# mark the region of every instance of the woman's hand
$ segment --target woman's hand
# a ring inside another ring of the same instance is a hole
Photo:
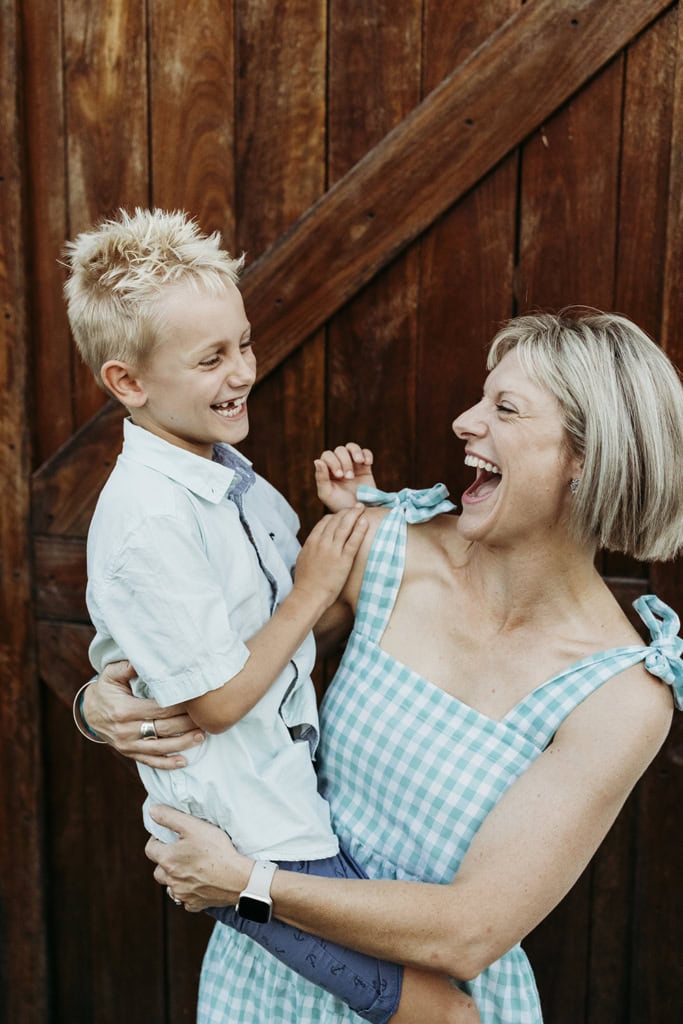
[[[204,733],[198,729],[181,704],[163,708],[154,701],[133,696],[129,682],[137,673],[127,660],[108,664],[99,677],[85,689],[83,707],[83,715],[90,729],[124,756],[151,767],[167,770],[186,766],[187,760],[177,753],[204,741]],[[140,731],[144,722],[153,722],[157,738],[143,738]]]
[[[178,842],[167,844],[153,837],[148,840],[145,849],[146,856],[155,863],[154,878],[160,884],[167,887],[171,898],[182,903],[188,911],[199,912],[210,907],[236,905],[241,891],[246,887],[254,861],[238,853],[225,833],[215,826],[167,806],[157,805],[150,808],[150,814],[156,822],[176,832],[179,837]]]
[[[355,505],[357,489],[360,484],[376,487],[372,469],[373,459],[373,452],[349,441],[346,445],[324,451],[318,459],[314,461],[317,492],[320,500],[333,512]]]

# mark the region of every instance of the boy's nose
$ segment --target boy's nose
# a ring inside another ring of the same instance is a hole
[[[228,380],[231,386],[242,386],[254,384],[256,374],[255,360],[249,361],[241,357],[240,360],[231,366],[228,373]]]

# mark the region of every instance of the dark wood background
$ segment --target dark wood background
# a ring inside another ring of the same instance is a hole
[[[194,1019],[198,970],[210,922],[178,912],[151,879],[140,818],[141,787],[129,765],[78,737],[70,717],[70,698],[88,673],[86,649],[90,632],[84,606],[84,539],[93,504],[118,450],[121,420],[75,357],[64,314],[59,256],[64,240],[121,205],[185,208],[249,260],[243,287],[262,370],[245,451],[297,507],[307,530],[320,513],[313,486],[312,459],[325,445],[355,438],[374,447],[381,484],[423,486],[443,478],[458,495],[466,479],[450,429],[452,418],[479,394],[486,343],[502,320],[518,311],[580,303],[624,312],[650,331],[683,367],[683,301],[678,287],[683,246],[683,12],[663,0],[199,0],[0,0],[0,284],[4,333],[1,362],[2,562],[0,772],[0,1019],[8,1024],[176,1024]],[[556,912],[527,940],[549,1024],[673,1024],[683,1019],[680,873],[683,734],[677,722],[667,745],[636,790],[593,864]],[[651,588],[683,612],[681,564],[642,566],[611,556],[602,567],[623,605]]]

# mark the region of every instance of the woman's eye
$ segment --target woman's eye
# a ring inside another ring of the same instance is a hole
[[[497,404],[496,407],[497,410],[502,413],[512,414],[515,410],[505,405],[501,404]]]

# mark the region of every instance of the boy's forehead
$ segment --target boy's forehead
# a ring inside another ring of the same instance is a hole
[[[241,293],[234,283],[227,279],[224,283],[210,289],[201,284],[189,281],[163,287],[155,304],[157,312],[162,320],[169,326],[203,325],[206,329],[221,325],[232,330],[238,329],[240,334],[249,327]]]

